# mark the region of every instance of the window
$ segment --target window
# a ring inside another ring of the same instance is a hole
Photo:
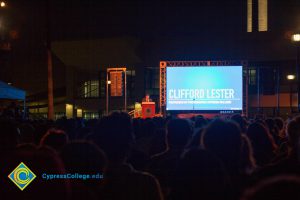
[[[252,32],[253,14],[253,4],[252,0],[247,0],[247,32]]]
[[[249,85],[256,85],[256,80],[257,82],[256,77],[256,69],[249,69]]]
[[[268,29],[268,0],[258,0],[258,31],[267,31]]]
[[[80,87],[79,92],[79,97],[86,98],[98,98],[99,96],[99,81],[97,80],[92,80],[84,82],[82,86]]]
[[[145,69],[145,87],[146,91],[144,91],[152,96],[155,95],[159,95],[159,68],[155,68],[149,67]]]
[[[252,32],[254,28],[256,30],[258,27],[258,31],[261,32],[268,31],[268,0],[247,0],[247,32]],[[253,28],[253,23],[256,26],[254,27]]]
[[[135,70],[128,70],[126,71],[127,81],[127,93],[128,97],[132,98],[135,97],[135,74],[136,76]]]
[[[99,113],[95,112],[84,112],[83,115],[84,118],[87,119],[95,119],[99,118]]]

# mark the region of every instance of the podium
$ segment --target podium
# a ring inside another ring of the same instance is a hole
[[[142,118],[151,118],[155,116],[155,102],[142,102]]]

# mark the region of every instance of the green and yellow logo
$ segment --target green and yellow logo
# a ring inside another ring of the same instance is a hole
[[[19,189],[23,191],[36,177],[36,176],[22,161],[8,176],[8,177]]]

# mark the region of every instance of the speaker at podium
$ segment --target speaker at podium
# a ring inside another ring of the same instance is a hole
[[[142,102],[142,118],[151,118],[155,116],[155,102]]]

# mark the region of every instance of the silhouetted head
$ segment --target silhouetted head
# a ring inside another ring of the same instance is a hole
[[[277,126],[277,124],[276,124],[274,119],[270,118],[266,119],[265,121],[270,133],[271,133],[271,135],[275,136],[279,136],[279,128]]]
[[[63,146],[67,144],[68,140],[68,137],[64,131],[55,129],[49,129],[46,134],[42,137],[40,144],[41,145],[45,145],[51,147],[56,150],[59,151],[61,150]]]
[[[242,132],[245,132],[247,127],[247,123],[245,119],[239,114],[233,114],[235,115],[231,116],[231,120],[236,122],[239,126]]]
[[[257,162],[257,164],[262,165],[267,164],[273,158],[274,154],[273,152],[275,151],[277,147],[273,138],[269,132],[269,130],[260,122],[257,122],[250,124],[247,131],[247,135],[251,142],[253,149],[255,158]]]
[[[300,116],[296,117],[289,122],[287,126],[287,130],[289,145],[290,143],[291,148],[296,148],[298,146],[300,135]]]
[[[148,119],[147,119],[142,123],[141,128],[141,132],[142,136],[153,136],[156,130],[156,124],[152,121],[154,120]]]
[[[94,142],[105,152],[107,156],[109,161],[115,163],[115,164],[119,163],[119,164],[124,162],[130,150],[131,146],[134,141],[132,130],[131,120],[130,116],[126,113],[120,112],[115,112],[108,116],[101,119],[94,130],[93,136],[91,137]]]
[[[205,118],[200,116],[201,117],[197,116],[195,119],[195,128],[201,128],[205,127],[208,123],[208,122]]]
[[[233,170],[237,170],[240,160],[242,140],[241,137],[241,132],[237,124],[233,122],[229,121],[225,121],[221,119],[215,119],[205,130],[202,135],[201,141],[201,145],[206,149],[212,152],[220,158],[223,162],[227,168],[231,168]]]
[[[190,200],[197,199],[218,200],[225,199],[229,191],[227,189],[230,184],[228,176],[221,161],[213,154],[207,151],[196,148],[192,148],[192,149],[185,153],[179,163],[176,171],[175,184],[173,188],[172,198],[176,199],[188,199]]]
[[[105,154],[99,147],[92,143],[83,141],[75,141],[77,142],[73,142],[69,143],[62,149],[60,154],[63,161],[64,162],[66,171],[70,173],[93,174],[102,174],[105,172],[107,165],[107,160]],[[93,179],[89,180],[84,180],[84,182],[95,183],[100,183],[100,180],[95,180],[97,179],[91,180]]]
[[[167,143],[169,148],[184,148],[187,143],[191,137],[192,135],[192,130],[191,126],[187,120],[183,119],[173,119],[169,121],[167,125],[167,133],[166,137]]]
[[[263,145],[263,147],[266,147],[266,144],[268,148],[272,148],[274,150],[276,147],[274,140],[270,133],[268,128],[263,123],[259,122],[255,122],[251,124],[250,124],[247,131],[247,135],[251,142],[254,147]]]
[[[284,122],[282,118],[278,117],[277,116],[274,120],[279,130],[282,131],[284,128]]]

